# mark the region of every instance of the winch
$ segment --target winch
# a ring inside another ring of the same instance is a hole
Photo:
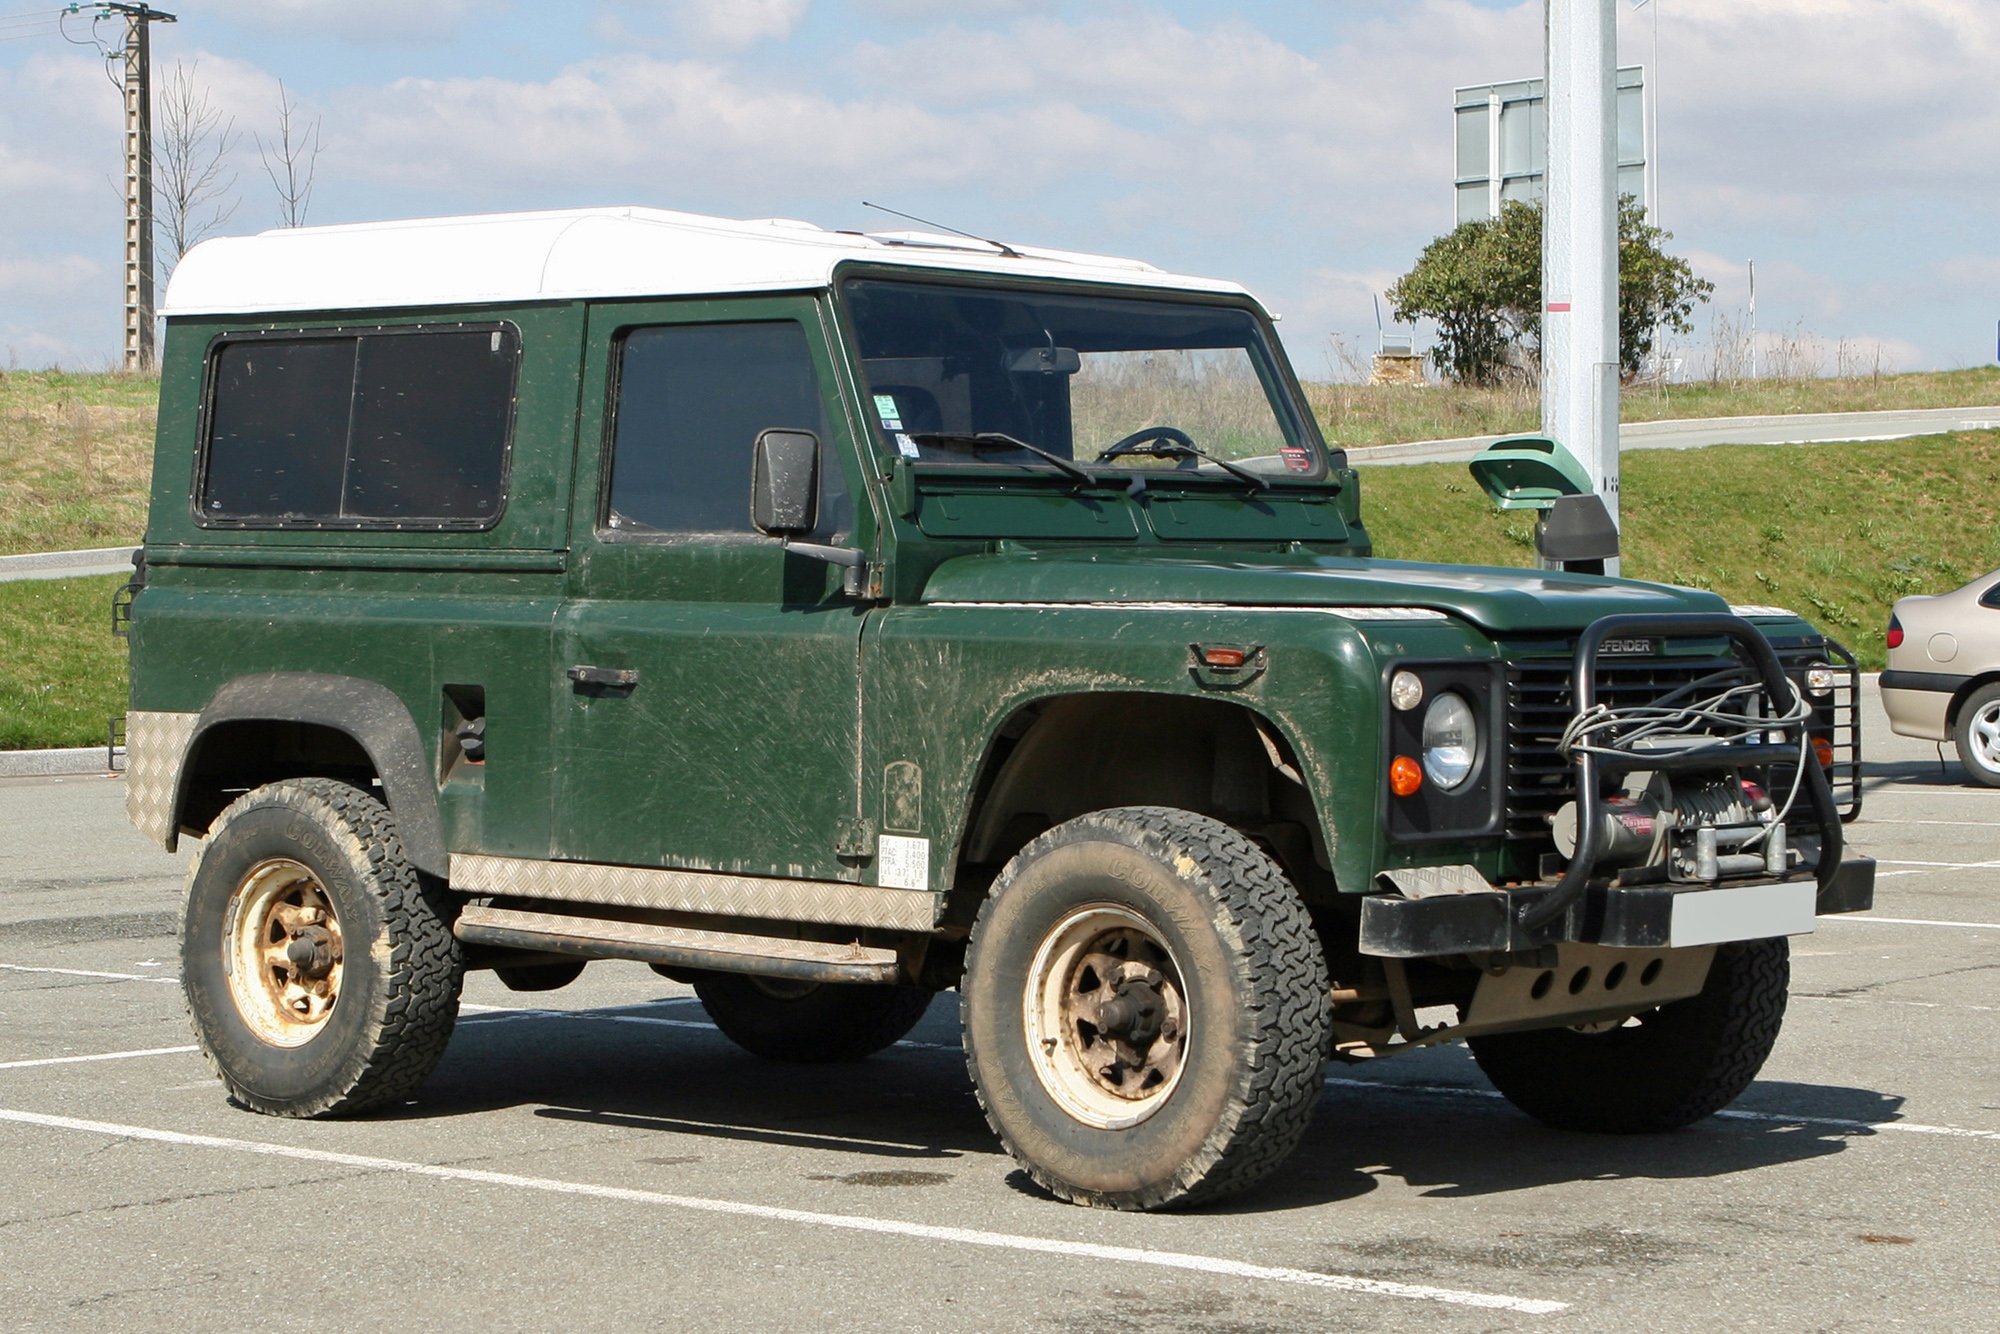
[[[1622,870],[1622,884],[1664,880],[1677,883],[1709,883],[1732,876],[1785,874],[1799,855],[1788,846],[1785,822],[1767,794],[1756,783],[1740,778],[1712,778],[1675,785],[1666,773],[1631,773],[1622,792],[1598,801],[1597,865],[1601,870]],[[1572,800],[1549,817],[1557,847],[1564,858],[1574,856],[1579,806]]]

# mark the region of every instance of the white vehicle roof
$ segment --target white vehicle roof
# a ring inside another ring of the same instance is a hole
[[[1067,278],[1209,293],[1244,294],[1236,283],[1170,274],[1138,260],[1019,246],[1016,259],[981,241],[916,232],[862,234],[826,231],[810,223],[786,219],[732,220],[649,208],[625,207],[481,215],[272,230],[252,236],[210,240],[191,249],[175,268],[160,313],[169,316],[322,311],[626,297],[700,295],[826,288],[841,260],[870,260],[917,268],[1041,278]]]

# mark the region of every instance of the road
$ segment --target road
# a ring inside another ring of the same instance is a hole
[[[1620,429],[1620,449],[1684,449],[1726,444],[1789,444],[1894,439],[1956,431],[2000,428],[2000,407],[1957,408],[1756,416],[1624,423]],[[1349,461],[1358,466],[1467,461],[1502,437],[1490,435],[1377,446],[1348,450]]]
[[[1085,1212],[1041,1198],[998,1151],[975,1108],[957,1049],[955,996],[941,996],[910,1042],[854,1067],[804,1068],[760,1064],[716,1035],[686,991],[635,965],[596,963],[573,988],[529,997],[475,974],[447,1061],[409,1105],[361,1120],[288,1123],[231,1108],[190,1041],[175,982],[172,925],[184,860],[149,848],[123,824],[120,780],[92,777],[0,781],[0,1320],[10,1331],[427,1329],[448,1330],[1066,1331],[1969,1330],[1991,1328],[2000,1287],[2000,791],[1964,787],[1925,744],[1890,738],[1874,712],[1867,812],[1850,837],[1885,862],[1877,910],[1794,941],[1793,997],[1785,1033],[1758,1083],[1727,1114],[1670,1136],[1619,1139],[1549,1132],[1498,1100],[1462,1048],[1429,1051],[1376,1066],[1337,1067],[1303,1149],[1276,1181],[1225,1206],[1182,1216]]]

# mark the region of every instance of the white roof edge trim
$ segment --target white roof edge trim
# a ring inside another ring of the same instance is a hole
[[[856,233],[831,232],[790,219],[735,220],[646,208],[620,207],[415,219],[270,230],[251,236],[212,239],[192,248],[175,269],[160,309],[168,317],[462,306],[539,301],[692,296],[827,289],[843,261],[864,260],[915,270],[1097,282],[1189,293],[1250,296],[1241,284],[1170,273],[1138,260],[1016,245],[1018,259],[966,244],[965,239],[904,232],[895,243]]]

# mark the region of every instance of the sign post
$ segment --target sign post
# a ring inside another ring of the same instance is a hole
[[[1542,430],[1568,448],[1583,464],[1614,522],[1619,514],[1619,403],[1616,92],[1616,0],[1546,0],[1546,104],[1548,138],[1542,266]],[[1616,573],[1616,561],[1607,563],[1607,573]]]

